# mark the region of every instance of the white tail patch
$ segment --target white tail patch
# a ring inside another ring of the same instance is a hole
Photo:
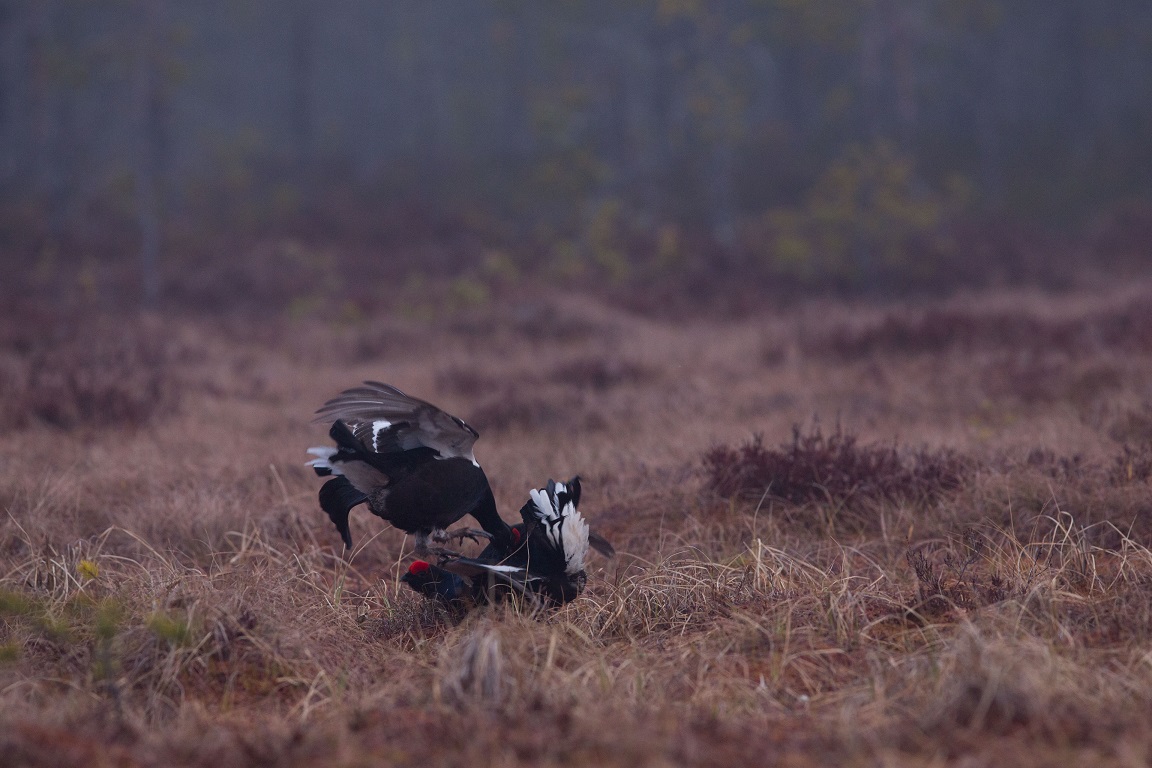
[[[490,572],[514,574],[515,573],[525,573],[528,580],[533,580],[538,577],[528,576],[524,568],[519,566],[497,564],[477,563],[482,568]]]
[[[372,422],[373,447],[373,451],[379,451],[378,437],[381,432],[392,426],[392,422],[384,419],[377,419]]]
[[[562,544],[566,559],[566,572],[572,574],[583,571],[585,567],[585,557],[589,548],[589,526],[577,509],[575,505],[569,502],[561,514],[562,519],[559,537]]]
[[[532,489],[530,492],[530,497],[537,509],[537,517],[541,522],[548,523],[555,520],[557,514],[554,507],[545,490],[541,489]]]
[[[568,492],[564,483],[556,483],[552,497],[544,489],[531,489],[530,496],[537,510],[537,517],[543,525],[545,533],[554,546],[564,554],[567,573],[573,574],[585,569],[585,560],[589,547],[589,526],[571,500],[566,503],[563,509],[559,509],[559,494]]]
[[[310,466],[314,468],[325,469],[330,471],[335,475],[343,474],[337,467],[332,464],[331,459],[337,454],[337,449],[330,447],[312,447],[307,449],[307,453],[318,458],[306,462],[306,466]]]

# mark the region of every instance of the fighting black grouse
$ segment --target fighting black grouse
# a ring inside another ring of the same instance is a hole
[[[606,540],[592,532],[578,509],[581,489],[578,476],[564,484],[549,480],[545,489],[532,489],[528,502],[521,509],[522,522],[512,527],[512,548],[503,551],[494,541],[476,558],[457,557],[445,559],[437,566],[419,561],[412,565],[403,580],[416,590],[453,608],[466,604],[492,602],[507,594],[519,595],[535,606],[543,604],[559,605],[574,600],[582,591],[586,583],[585,560],[590,546],[609,558],[615,551]]]
[[[367,381],[360,387],[348,389],[326,402],[317,412],[317,420],[333,419],[329,434],[336,445],[308,449],[316,458],[309,462],[319,476],[333,476],[319,491],[320,504],[337,528],[347,549],[353,546],[348,520],[351,508],[365,502],[371,512],[416,537],[417,554],[455,554],[429,548],[429,540],[445,541],[444,529],[470,514],[478,521],[498,551],[507,552],[511,546],[511,528],[500,518],[488,479],[475,458],[472,448],[479,434],[464,421],[382,382]]]

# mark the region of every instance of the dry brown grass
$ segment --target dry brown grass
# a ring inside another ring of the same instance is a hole
[[[810,306],[783,317],[667,325],[620,313],[585,297],[481,310],[440,322],[382,318],[237,329],[226,321],[145,319],[139,324],[96,323],[90,347],[74,331],[40,341],[13,325],[2,334],[3,370],[21,385],[6,391],[0,459],[0,756],[20,765],[703,765],[1146,764],[1152,757],[1152,664],[1152,460],[1146,428],[1152,361],[1130,288],[1057,297],[985,295],[917,322],[915,310]],[[478,451],[508,517],[527,488],[549,476],[583,475],[587,516],[623,553],[612,564],[595,558],[586,595],[552,614],[531,617],[507,605],[458,620],[398,584],[411,542],[362,513],[357,549],[347,561],[315,498],[318,482],[303,468],[303,448],[324,437],[309,415],[331,392],[365,378],[387,379],[481,426]],[[51,391],[73,408],[67,420],[34,409],[47,380],[29,375],[41,355],[60,376],[124,394],[88,401],[79,389]],[[1029,372],[1005,367],[1001,386],[988,383],[997,359],[1044,359],[1059,356],[1041,396],[1027,396]],[[815,417],[844,426],[831,434],[791,428]],[[1113,372],[1083,383],[1090,370]]]
[[[13,317],[0,333],[0,384],[6,395],[0,410],[0,426],[17,429],[38,422],[69,430],[83,427],[142,426],[159,414],[179,407],[181,388],[174,371],[176,361],[195,356],[184,340],[169,335],[156,318],[145,315],[113,319],[76,313],[55,316],[41,311],[17,323]]]

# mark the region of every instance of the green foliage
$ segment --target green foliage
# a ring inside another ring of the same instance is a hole
[[[76,639],[76,620],[83,613],[83,604],[74,599],[67,602],[58,608],[52,606],[47,600],[8,590],[0,590],[0,618],[16,625],[22,625],[39,635],[54,642],[69,643]]]
[[[99,602],[94,611],[92,626],[95,637],[101,641],[110,641],[120,630],[123,623],[125,611],[123,606],[118,602],[110,599]]]
[[[0,588],[0,617],[29,617],[36,613],[36,604],[23,594]]]
[[[176,647],[184,647],[190,645],[194,639],[193,632],[187,619],[165,613],[156,613],[151,616],[147,623],[147,627],[158,639]]]
[[[0,664],[14,663],[20,659],[22,650],[19,644],[12,642],[0,643]]]
[[[451,283],[451,295],[454,301],[455,305],[463,308],[483,306],[491,300],[491,294],[489,288],[482,280],[468,276],[460,276]]]
[[[767,0],[763,3],[771,9],[772,31],[775,36],[785,40],[845,49],[853,45],[864,13],[870,4],[870,0]]]
[[[96,681],[112,678],[118,668],[117,641],[125,632],[141,626],[140,617],[132,617],[121,598],[107,597],[98,600],[81,591],[59,604],[44,598],[0,589],[0,628],[7,623],[9,627],[22,626],[25,631],[61,647],[84,646],[90,650],[91,672]],[[158,639],[173,647],[186,647],[194,641],[194,634],[188,618],[156,612],[141,623]],[[12,642],[0,645],[0,662],[17,660],[21,653],[20,643]]]
[[[45,612],[39,616],[35,625],[42,636],[57,643],[68,644],[75,642],[77,638],[76,629],[70,620],[70,616]]]
[[[481,269],[485,277],[493,281],[510,283],[516,281],[521,276],[521,271],[512,257],[508,252],[496,249],[486,251]]]
[[[595,208],[585,229],[585,238],[591,261],[613,282],[620,283],[626,280],[629,274],[630,267],[626,251],[621,241],[623,225],[621,214],[622,208],[620,201],[610,199],[602,202]]]
[[[76,567],[77,573],[87,582],[99,578],[99,567],[94,561],[85,559],[80,561]]]
[[[552,274],[565,279],[593,278],[611,285],[621,285],[627,283],[633,275],[635,265],[629,246],[630,230],[625,203],[617,198],[604,198],[588,206],[585,218],[571,224],[572,232],[567,236],[555,234],[552,238],[548,268]],[[665,244],[673,248],[671,241]]]
[[[835,282],[859,286],[897,278],[912,282],[935,278],[942,258],[951,248],[944,226],[967,207],[964,184],[958,182],[944,193],[931,189],[917,177],[912,159],[884,141],[871,146],[853,146],[821,175],[800,206],[777,208],[766,212],[751,230],[751,246],[775,271],[807,283]]]

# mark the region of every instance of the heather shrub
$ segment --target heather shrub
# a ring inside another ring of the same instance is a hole
[[[798,504],[823,501],[875,500],[912,501],[929,500],[958,487],[967,473],[966,461],[951,451],[901,450],[895,445],[859,445],[855,436],[844,432],[839,428],[826,437],[818,427],[806,434],[796,425],[791,443],[768,449],[759,435],[740,447],[716,446],[704,456],[707,488],[724,497],[758,499],[766,496]]]
[[[70,430],[82,426],[138,426],[179,405],[181,388],[174,366],[184,352],[179,342],[170,338],[164,327],[146,318],[110,319],[75,316],[29,333],[11,332],[5,337],[5,363],[0,373],[6,388],[5,406],[0,412],[0,421],[10,427],[20,428],[36,421]]]
[[[1115,456],[1109,473],[1109,479],[1116,485],[1139,482],[1148,482],[1152,477],[1152,442],[1144,442],[1135,445],[1123,444],[1120,453]]]

